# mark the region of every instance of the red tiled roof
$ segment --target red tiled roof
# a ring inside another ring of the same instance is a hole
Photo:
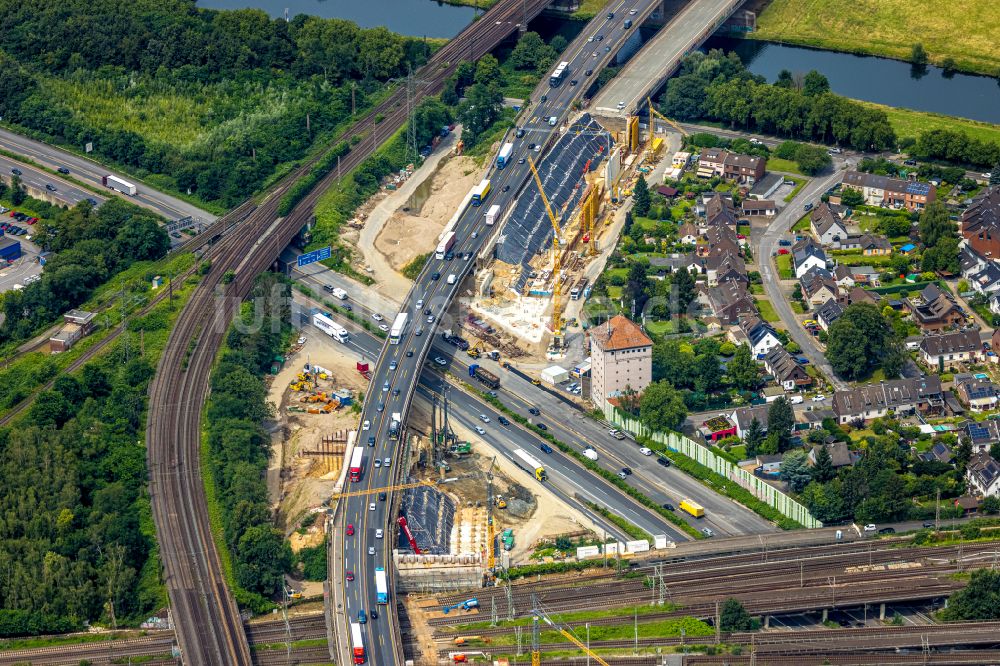
[[[611,351],[641,347],[652,346],[652,341],[641,329],[638,325],[622,315],[617,315],[608,322],[595,327],[591,332],[592,342],[604,351]]]

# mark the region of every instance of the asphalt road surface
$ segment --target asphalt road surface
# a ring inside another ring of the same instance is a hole
[[[0,129],[0,148],[16,154],[27,156],[39,165],[54,169],[65,167],[69,169],[71,177],[103,189],[101,181],[102,176],[111,174],[137,184],[137,195],[128,199],[133,202],[156,211],[171,221],[190,216],[200,219],[206,223],[215,222],[216,216],[178,198],[158,192],[138,182],[134,178],[109,170],[99,163],[63,150],[42,142],[27,138],[4,129]],[[66,181],[56,183],[56,177],[50,174],[46,174],[50,181],[60,189],[70,186]],[[86,198],[93,195],[87,194],[80,198]]]
[[[830,174],[810,180],[793,200],[787,204],[771,222],[761,238],[755,254],[767,296],[788,332],[789,337],[801,347],[803,355],[825,375],[837,390],[848,388],[847,384],[836,376],[826,358],[817,345],[815,338],[804,329],[798,321],[782,288],[773,256],[777,250],[779,241],[804,214],[804,203],[818,203],[820,195],[841,180],[843,171],[837,170]],[[822,404],[829,406],[830,400]]]
[[[105,201],[106,197],[98,195],[35,167],[16,161],[0,154],[0,171],[6,181],[14,175],[14,170],[20,171],[20,180],[27,186],[43,191],[49,191],[49,194],[71,208],[81,201],[91,199],[99,203]],[[57,190],[47,190],[47,185],[53,185]]]
[[[374,456],[395,458],[401,448],[388,434],[392,415],[397,412],[403,419],[414,392],[431,337],[441,323],[447,328],[451,322],[439,322],[474,262],[457,259],[460,254],[470,252],[475,256],[482,249],[487,233],[497,229],[485,226],[483,207],[470,206],[460,216],[454,227],[457,240],[452,250],[457,258],[451,261],[431,257],[402,306],[409,320],[398,343],[400,350],[414,349],[412,357],[403,356],[393,370],[385,359],[388,342],[373,373],[371,393],[365,403],[361,419],[371,422],[371,430],[359,433],[363,444],[369,436],[375,437]],[[331,574],[334,585],[342,585],[343,569],[354,570],[358,580],[345,590],[345,616],[339,616],[335,630],[350,635],[347,623],[356,620],[359,611],[375,607],[374,568],[382,566],[391,573],[391,538],[375,539],[375,529],[388,529],[395,516],[392,512],[393,493],[389,492],[386,501],[371,501],[370,496],[348,497],[341,506],[339,530],[347,522],[355,525],[357,535],[343,539],[343,549]],[[517,163],[529,155],[528,143],[545,145],[555,130],[545,119],[555,116],[558,124],[564,121],[574,102],[586,87],[564,84],[551,90],[544,80],[533,94],[523,113],[525,136],[519,139],[508,136],[515,146],[511,163],[503,170],[490,169],[491,191],[484,205],[500,204],[505,211],[530,178],[527,164]],[[570,62],[570,70],[576,72],[589,68],[598,71],[626,39],[620,18],[610,21],[602,15],[592,21],[559,58]],[[387,611],[386,617],[363,625],[363,640],[368,649],[368,663],[379,666],[396,663],[400,648],[396,643],[395,614]],[[383,467],[366,472],[361,486],[370,490],[392,485],[398,477],[396,466]],[[651,0],[616,0],[607,9],[622,17],[631,8],[647,9]],[[599,28],[603,33],[606,50],[594,58],[585,37]]]

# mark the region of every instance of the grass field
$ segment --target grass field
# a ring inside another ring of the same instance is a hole
[[[767,162],[767,167],[768,171],[773,171],[784,172],[802,175],[796,162],[776,157],[768,157]]]
[[[921,133],[937,129],[944,129],[961,131],[973,138],[1000,144],[1000,125],[993,124],[955,117],[901,108],[896,108],[865,102],[861,103],[885,111],[892,126],[898,137],[918,137]],[[770,167],[771,160],[767,163]]]
[[[784,255],[779,255],[775,257],[776,263],[779,273],[779,277],[782,279],[789,279],[793,278],[791,264],[791,254],[786,254]]]
[[[932,63],[939,64],[947,57],[952,57],[959,69],[995,76],[1000,68],[1000,24],[996,12],[996,0],[965,0],[961,2],[943,3],[932,0],[813,0],[809,2],[798,0],[773,0],[757,19],[757,30],[750,38],[850,52],[870,54],[908,60],[913,43],[921,41]]]
[[[774,308],[770,301],[762,299],[757,299],[756,304],[761,316],[765,321],[773,323],[780,322],[780,318]]]

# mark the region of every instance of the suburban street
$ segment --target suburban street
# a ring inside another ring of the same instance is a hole
[[[783,208],[770,223],[761,238],[755,254],[767,297],[777,312],[790,337],[801,347],[803,355],[824,374],[837,390],[847,388],[847,384],[838,378],[817,345],[815,338],[806,331],[798,322],[787,298],[782,290],[779,276],[773,260],[780,239],[804,214],[803,207],[805,203],[818,201],[821,194],[841,180],[842,174],[841,170],[836,170],[832,173],[812,179],[802,188],[796,197]],[[829,405],[829,399],[824,404]]]

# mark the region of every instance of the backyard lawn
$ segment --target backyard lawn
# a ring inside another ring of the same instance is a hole
[[[765,321],[773,323],[780,322],[780,318],[776,312],[770,301],[762,299],[757,299],[756,304],[761,316]]]
[[[767,160],[767,167],[768,171],[774,171],[792,173],[802,175],[796,162],[771,156]]]
[[[792,227],[792,231],[801,232],[805,232],[809,231],[810,227],[810,218],[808,212],[798,221]]]
[[[784,255],[779,255],[775,257],[780,279],[792,279],[793,277],[792,269],[791,254]]]
[[[871,54],[908,60],[913,43],[921,41],[932,63],[940,64],[947,56],[953,58],[959,69],[995,76],[1000,68],[1000,24],[996,12],[996,0],[966,0],[962,2],[944,3],[932,0],[813,0],[807,3],[797,0],[773,0],[757,18],[756,31],[747,36],[751,38],[850,52]]]

